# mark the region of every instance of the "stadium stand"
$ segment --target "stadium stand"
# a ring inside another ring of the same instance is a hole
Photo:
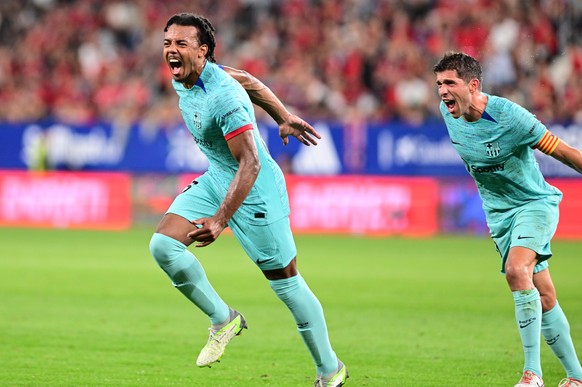
[[[16,122],[46,120],[83,124],[104,120],[128,122],[145,119],[153,124],[181,121],[169,75],[161,58],[163,29],[166,19],[176,12],[191,11],[206,15],[218,29],[218,62],[247,70],[262,79],[297,113],[308,119],[324,119],[344,122],[401,120],[421,126],[423,122],[439,116],[432,66],[446,50],[462,50],[478,58],[484,66],[484,91],[506,96],[534,112],[543,121],[571,123],[582,122],[582,3],[575,0],[413,0],[343,0],[251,0],[229,1],[199,0],[23,0],[0,2],[0,122]]]

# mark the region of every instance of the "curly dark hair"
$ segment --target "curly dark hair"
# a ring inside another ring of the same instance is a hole
[[[467,82],[468,82],[472,79],[478,79],[481,86],[482,82],[482,68],[479,62],[469,55],[459,52],[448,52],[443,57],[433,68],[434,74],[450,70],[455,70],[460,78]]]
[[[208,19],[202,16],[192,13],[181,13],[172,16],[167,22],[163,32],[166,32],[171,25],[192,26],[198,30],[198,35],[199,43],[207,45],[208,49],[205,58],[211,62],[215,62],[214,52],[216,45],[216,41],[214,35],[215,29]]]

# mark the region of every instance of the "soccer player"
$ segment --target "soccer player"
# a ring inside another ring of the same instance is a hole
[[[316,132],[297,117],[286,122],[281,115],[281,104],[274,101],[272,92],[253,77],[235,69],[228,69],[228,73],[214,62],[215,45],[214,28],[206,18],[192,13],[181,13],[171,17],[164,28],[163,55],[172,75],[172,83],[179,97],[179,105],[186,124],[195,141],[211,162],[208,170],[177,196],[163,217],[150,241],[150,248],[152,255],[171,280],[176,288],[209,317],[211,323],[209,340],[198,356],[197,365],[201,367],[210,366],[221,358],[227,344],[247,326],[242,314],[230,307],[211,286],[200,263],[187,248],[193,242],[197,248],[207,246],[215,241],[226,226],[230,227],[247,254],[262,271],[276,295],[285,303],[296,321],[298,330],[312,357],[316,368],[316,386],[342,386],[348,377],[346,367],[337,357],[330,344],[325,319],[321,305],[298,271],[296,261],[296,248],[290,228],[288,199],[283,173],[270,155],[258,132],[251,101],[246,91],[229,73],[233,75],[245,85],[256,103],[277,119],[284,143],[289,135],[295,135],[303,144],[315,143]]]
[[[515,302],[515,317],[523,346],[525,359],[522,378],[515,386],[543,386],[540,356],[540,332],[565,369],[567,377],[560,382],[560,386],[582,386],[582,369],[574,348],[567,319],[557,300],[547,261],[551,257],[550,242],[558,224],[558,208],[563,193],[546,182],[541,173],[533,153],[535,149],[553,157],[582,174],[582,153],[555,136],[530,112],[509,100],[482,92],[482,70],[478,61],[464,53],[447,53],[433,68],[440,98],[440,109],[453,145],[465,163],[468,171],[475,181],[482,200],[487,222],[493,240],[501,257],[501,270],[507,281]]]

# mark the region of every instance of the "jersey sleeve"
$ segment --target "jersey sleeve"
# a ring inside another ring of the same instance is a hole
[[[506,99],[506,106],[504,111],[508,113],[505,118],[510,121],[505,124],[512,128],[514,137],[518,145],[525,145],[534,148],[542,138],[547,130],[544,124],[539,121],[531,112],[517,104]]]
[[[213,114],[226,140],[227,140],[247,130],[253,130],[253,120],[247,110],[244,99],[236,89],[225,90],[212,101],[213,110]]]

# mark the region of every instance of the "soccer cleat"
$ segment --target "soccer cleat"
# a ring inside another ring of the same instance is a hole
[[[338,387],[343,386],[346,382],[347,378],[349,377],[347,369],[345,365],[338,359],[338,367],[335,373],[328,375],[329,376],[318,375],[315,380],[314,387]]]
[[[234,311],[234,318],[220,330],[216,331],[211,328],[209,338],[207,343],[201,351],[199,355],[196,363],[198,367],[209,367],[214,363],[219,361],[224,352],[226,347],[233,337],[241,334],[242,328],[247,329],[247,325],[243,316],[238,312]]]
[[[562,379],[559,384],[558,387],[582,387],[582,381],[576,379],[570,378],[564,378],[566,379]]]
[[[537,375],[533,372],[529,370],[528,370],[524,372],[522,377],[518,383],[513,387],[532,387],[530,386],[539,387],[544,387],[544,384],[542,378]]]

